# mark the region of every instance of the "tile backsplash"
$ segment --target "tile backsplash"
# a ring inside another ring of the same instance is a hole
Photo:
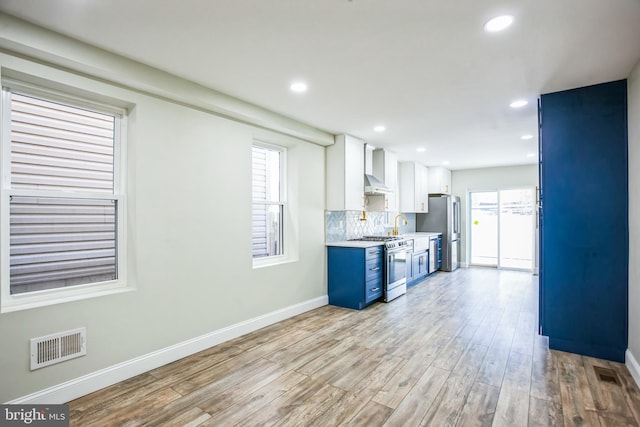
[[[387,235],[393,230],[393,222],[396,214],[388,212],[366,212],[366,220],[362,222],[362,211],[325,211],[325,222],[326,242],[342,241],[356,238],[366,235]],[[416,218],[414,213],[407,213],[406,216],[408,224],[403,226],[401,218],[398,220],[399,224],[399,230],[401,234],[415,232],[416,226]]]

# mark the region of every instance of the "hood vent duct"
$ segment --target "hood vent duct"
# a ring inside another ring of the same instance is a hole
[[[383,183],[374,176],[373,175],[365,174],[364,185],[364,195],[382,195],[392,193],[391,189],[390,189]]]

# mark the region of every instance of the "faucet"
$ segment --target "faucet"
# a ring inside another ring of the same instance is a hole
[[[395,236],[399,235],[399,231],[397,221],[399,217],[402,217],[403,219],[403,225],[407,225],[407,219],[405,215],[403,214],[397,214],[394,220],[393,235]]]

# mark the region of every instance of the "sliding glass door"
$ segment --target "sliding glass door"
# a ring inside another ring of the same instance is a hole
[[[534,259],[534,235],[535,195],[533,187],[493,191],[471,192],[469,196],[470,200],[470,253],[471,265],[498,267],[502,268],[532,270]]]

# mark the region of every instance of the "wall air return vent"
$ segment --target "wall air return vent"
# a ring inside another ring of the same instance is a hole
[[[37,369],[67,360],[86,355],[86,328],[82,327],[77,329],[67,331],[37,338],[30,339],[31,349],[31,370]]]

